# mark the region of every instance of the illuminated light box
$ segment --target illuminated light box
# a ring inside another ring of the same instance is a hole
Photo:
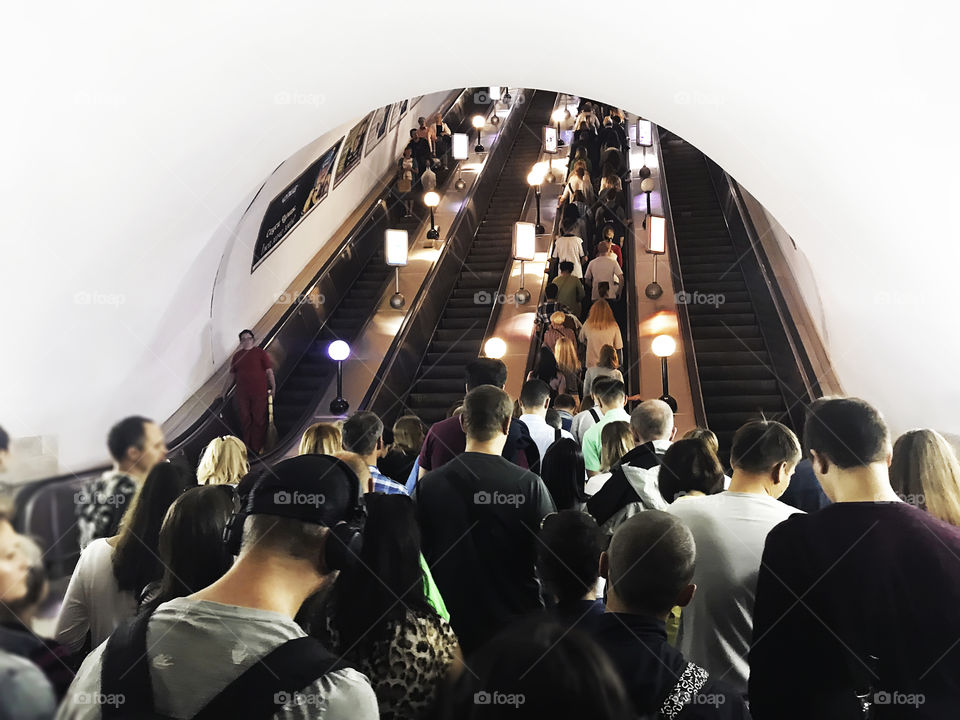
[[[467,133],[454,133],[452,136],[452,151],[454,159],[459,160],[463,160],[469,158],[469,139]]]
[[[638,121],[636,128],[636,136],[638,145],[646,147],[651,147],[653,144],[653,129],[651,121],[642,119]]]
[[[550,126],[543,126],[543,140],[544,152],[547,153],[554,154],[558,152],[558,136],[556,127]]]
[[[514,257],[516,260],[531,261],[535,259],[536,243],[536,227],[533,223],[517,222],[514,227]]]
[[[663,217],[651,216],[649,220],[650,234],[648,252],[657,254],[661,254],[665,253],[665,220]]]
[[[409,240],[407,231],[399,229],[387,229],[385,232],[385,257],[387,266],[406,266],[408,259]]]

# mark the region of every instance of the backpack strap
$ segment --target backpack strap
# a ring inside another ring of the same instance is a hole
[[[554,437],[554,442],[556,442],[560,440],[562,436],[562,427],[560,428],[555,428]]]
[[[102,720],[120,719],[129,720],[160,717],[153,712],[154,702],[147,655],[146,636],[151,613],[142,613],[122,623],[108,638],[101,662],[101,694],[107,696],[124,697],[124,703],[103,703],[100,708]]]
[[[598,525],[603,525],[621,509],[641,499],[627,478],[622,466],[618,466],[613,471],[611,476],[603,485],[600,490],[587,501],[587,511],[594,518]]]
[[[594,406],[588,409],[595,422],[600,422],[601,418],[598,411],[597,412],[596,406]]]
[[[279,646],[255,663],[235,679],[194,716],[194,720],[221,720],[225,718],[246,718],[268,720],[284,708],[308,704],[316,706],[318,699],[305,697],[301,692],[321,677],[331,672],[348,667],[347,663],[326,649],[317,639],[308,636],[291,639]]]
[[[708,678],[708,671],[692,663],[688,662],[675,686],[671,690],[664,700],[659,711],[659,716],[667,720],[674,720],[689,703],[705,684]]]

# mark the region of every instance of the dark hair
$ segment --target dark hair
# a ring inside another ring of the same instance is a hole
[[[549,300],[556,300],[559,292],[559,287],[552,283],[548,283],[545,289],[545,297]]]
[[[733,438],[730,455],[731,466],[736,469],[741,469],[750,473],[764,473],[784,462],[791,466],[797,465],[801,457],[801,448],[795,434],[787,427],[779,422],[766,420],[759,420],[746,423],[738,429]]]
[[[461,421],[468,439],[473,439],[483,442],[491,440],[503,431],[503,427],[508,424],[513,415],[514,403],[502,389],[489,385],[482,385],[471,390],[464,399]]]
[[[719,459],[706,442],[700,439],[684,439],[671,444],[662,458],[659,473],[659,488],[664,499],[670,504],[679,497],[692,491],[698,491],[709,495],[720,491],[723,486],[724,474]]]
[[[364,497],[367,513],[360,561],[341,571],[334,586],[328,611],[334,628],[339,632],[339,651],[343,652],[350,648],[349,655],[362,658],[369,654],[369,645],[384,638],[393,624],[404,620],[409,610],[435,614],[426,596],[423,571],[420,562],[420,531],[417,523],[414,504],[408,496],[397,494],[368,493]],[[311,623],[316,630],[318,624]]]
[[[647,510],[628,519],[618,527],[613,536],[608,551],[608,585],[631,611],[654,615],[666,613],[673,607],[679,594],[692,580],[695,566],[696,550],[692,533],[679,518],[660,510]]]
[[[571,261],[563,261],[559,263],[559,272],[563,273],[567,272],[572,273],[574,269],[574,263]]]
[[[505,385],[507,377],[507,369],[502,360],[490,358],[477,358],[468,362],[465,367],[465,382],[468,391],[483,385],[492,385],[500,389]]]
[[[553,408],[547,408],[545,415],[545,423],[557,430],[562,429],[562,419],[558,411]]]
[[[881,413],[860,398],[823,398],[814,402],[809,408],[804,428],[804,441],[808,449],[816,452],[838,467],[843,469],[866,466],[875,462],[882,462],[890,448],[890,438],[888,429]]]
[[[160,530],[166,513],[175,500],[190,487],[196,487],[196,478],[177,463],[161,462],[151,469],[122,520],[117,542],[113,554],[113,572],[120,590],[128,591],[136,595],[148,584],[161,578],[164,570],[157,555]]]
[[[255,334],[251,331],[253,330],[245,329],[239,332],[239,340],[243,340],[244,335],[250,334],[251,339],[255,339]]]
[[[553,408],[560,410],[563,409],[576,410],[576,403],[575,399],[572,395],[565,393],[561,393],[556,396],[551,404]]]
[[[417,132],[417,129],[410,129],[409,133],[411,138],[417,137],[416,136]]]
[[[10,440],[9,434],[0,425],[0,452],[4,452],[9,450],[9,446]]]
[[[236,491],[229,485],[218,484],[189,488],[169,508],[159,534],[159,556],[164,568],[158,595],[147,607],[153,609],[167,601],[192,594],[212,584],[230,569],[234,560],[222,538],[226,526],[235,508]]]
[[[540,347],[537,365],[537,369],[534,376],[548,385],[548,394],[552,394],[549,385],[550,381],[555,379],[559,370],[555,356],[552,350],[548,346],[544,345]]]
[[[615,402],[618,398],[625,397],[626,391],[624,383],[616,378],[610,376],[594,380],[591,390],[599,404],[609,404]]]
[[[577,602],[596,585],[599,573],[599,558],[605,546],[605,536],[592,516],[578,510],[567,509],[544,517],[539,535],[537,547],[537,572],[547,591],[555,597],[559,606],[569,605]]]
[[[506,629],[472,655],[469,661],[470,672],[463,672],[455,682],[441,690],[435,717],[439,720],[540,720],[544,718],[589,717],[593,720],[627,720],[635,715],[617,670],[601,647],[585,633],[565,627],[540,616],[535,616]],[[522,703],[490,702],[492,692],[506,698],[522,697]]]
[[[562,438],[550,444],[541,461],[541,478],[552,496],[556,507],[561,510],[574,508],[576,504],[587,501],[584,490],[585,476],[585,465],[581,447],[574,439]]]
[[[356,453],[362,456],[368,455],[376,450],[378,441],[381,439],[384,429],[383,423],[375,413],[368,411],[359,411],[351,416],[343,423],[341,431],[343,448],[347,451]]]
[[[107,437],[107,446],[112,458],[119,463],[124,459],[129,448],[134,447],[141,452],[144,448],[146,432],[145,427],[151,420],[141,416],[130,416],[116,423],[110,430]]]

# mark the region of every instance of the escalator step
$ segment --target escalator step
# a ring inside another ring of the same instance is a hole
[[[718,366],[722,367],[733,366],[750,366],[757,365],[769,368],[770,360],[767,351],[741,351],[727,352],[696,352],[696,358],[698,366]]]
[[[780,412],[784,410],[782,397],[777,393],[776,395],[749,395],[704,397],[704,404],[707,414],[733,412]]]
[[[773,395],[779,393],[776,379],[765,380],[755,379],[748,380],[730,379],[728,380],[719,380],[701,381],[701,388],[704,398],[708,397],[733,396],[745,397],[753,393],[761,392],[767,395]]]

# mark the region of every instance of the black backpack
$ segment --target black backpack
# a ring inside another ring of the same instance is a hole
[[[194,716],[194,720],[219,720],[223,718],[270,719],[286,704],[298,702],[297,695],[323,675],[350,666],[324,648],[319,641],[311,637],[289,639],[259,660],[230,683]],[[102,720],[162,720],[166,717],[155,711],[147,654],[146,637],[150,614],[144,613],[121,624],[109,638],[102,658],[101,679],[101,696],[122,698],[121,702],[101,704]]]

